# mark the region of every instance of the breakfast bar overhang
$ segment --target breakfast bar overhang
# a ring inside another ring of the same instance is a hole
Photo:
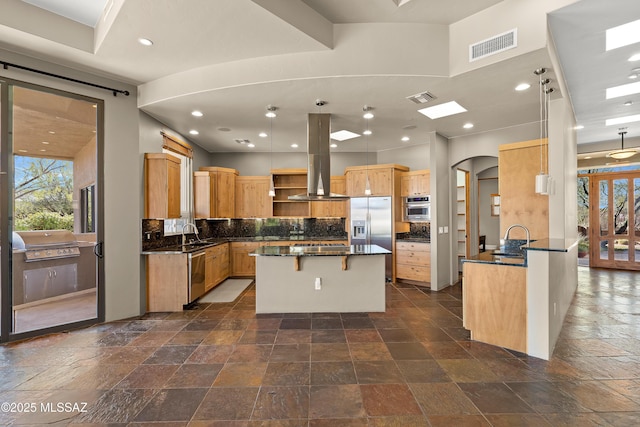
[[[391,252],[377,245],[352,245],[350,246],[262,246],[249,255],[256,257],[256,313],[292,313],[353,312],[385,312],[385,255]]]

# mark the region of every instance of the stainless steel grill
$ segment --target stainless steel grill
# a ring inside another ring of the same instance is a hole
[[[13,246],[14,250],[19,249],[24,249],[24,258],[26,262],[31,262],[55,259],[76,257],[80,256],[80,251],[78,243],[73,233],[67,230],[43,230],[41,231],[19,231],[15,232]]]

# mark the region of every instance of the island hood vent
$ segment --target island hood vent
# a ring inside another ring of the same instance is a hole
[[[300,201],[336,201],[350,199],[345,195],[331,193],[330,180],[330,113],[309,113],[307,124],[308,125],[307,142],[308,165],[307,172],[307,193],[287,197],[289,200]],[[322,182],[321,194],[318,194],[318,190],[319,182]]]

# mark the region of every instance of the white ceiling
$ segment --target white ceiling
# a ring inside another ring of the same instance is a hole
[[[269,131],[269,121],[263,115],[267,104],[278,106],[278,116],[273,122],[274,151],[291,151],[290,144],[296,142],[304,152],[307,113],[318,111],[313,102],[319,98],[329,102],[321,111],[332,113],[332,127],[360,132],[365,125],[361,116],[363,104],[373,106],[376,117],[369,123],[374,134],[367,138],[370,149],[378,151],[403,146],[400,137],[409,135],[411,144],[425,143],[427,133],[434,131],[451,138],[539,121],[539,100],[534,69],[552,65],[546,49],[539,49],[459,75],[377,72],[401,60],[411,72],[420,61],[427,62],[431,53],[422,40],[411,39],[398,32],[390,34],[397,39],[397,51],[393,58],[379,57],[371,74],[363,61],[362,72],[342,75],[339,65],[328,72],[321,70],[305,78],[273,78],[279,67],[286,77],[290,66],[305,64],[311,69],[332,53],[339,53],[367,26],[404,24],[409,34],[417,23],[445,27],[504,3],[517,3],[512,0],[412,0],[398,8],[393,0],[206,0],[114,0],[104,21],[113,21],[104,38],[91,49],[77,47],[88,35],[82,27],[73,43],[60,35],[76,29],[72,24],[52,15],[51,28],[45,35],[29,26],[34,16],[41,17],[43,10],[19,0],[3,0],[3,13],[0,17],[0,48],[29,55],[140,86],[141,96],[169,82],[184,81],[185,90],[140,106],[143,110],[211,152],[248,151],[232,140],[238,137],[256,142],[256,152],[269,150],[268,140],[257,137],[260,131]],[[604,127],[604,118],[640,113],[639,95],[627,99],[638,102],[623,108],[621,100],[605,101],[604,88],[626,83],[631,66],[625,57],[640,51],[640,46],[634,45],[605,53],[603,47],[604,29],[640,18],[640,3],[636,0],[616,0],[615,7],[601,0],[581,0],[550,13],[549,23],[578,122],[586,127],[577,133],[581,147],[594,142],[617,140],[617,129]],[[420,107],[404,98],[426,90],[439,97],[435,103],[458,100],[469,112],[433,121],[416,112]],[[229,69],[239,69],[233,84],[210,90],[188,92],[190,70]],[[336,151],[364,151],[365,137],[340,144]],[[640,124],[628,124],[627,145],[640,145]],[[363,57],[376,56],[376,44],[361,43]],[[517,93],[512,89],[523,80],[535,84],[528,92]],[[135,42],[141,36],[155,41],[149,49]],[[194,107],[203,111],[206,116],[195,120],[189,113]],[[267,63],[270,78],[256,79]],[[192,127],[199,129],[199,136],[187,136]],[[461,127],[467,121],[476,125],[470,131]],[[90,2],[72,2],[78,10]],[[557,0],[557,4],[570,4],[572,0]],[[247,74],[246,84],[237,84]],[[59,1],[42,6],[49,9]],[[548,76],[557,79],[553,69]],[[558,89],[552,96],[563,96]],[[46,0],[28,0],[35,4]],[[52,25],[61,25],[59,33]]]

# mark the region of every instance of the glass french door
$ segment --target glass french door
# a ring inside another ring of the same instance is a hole
[[[0,341],[10,341],[99,322],[103,316],[100,287],[101,256],[100,197],[99,137],[101,128],[102,101],[21,82],[0,79],[1,99],[0,189],[2,201],[0,205],[1,284],[0,311]],[[46,237],[65,235],[67,243],[52,244]]]
[[[597,267],[633,270],[640,270],[640,172],[625,172],[621,173],[598,174],[593,175],[590,181],[590,192],[593,196],[590,203],[590,267]]]

